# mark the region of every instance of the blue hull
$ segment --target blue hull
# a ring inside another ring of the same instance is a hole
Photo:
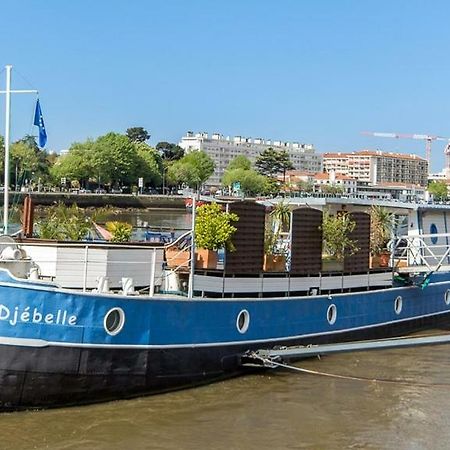
[[[192,386],[243,373],[239,356],[248,350],[284,345],[328,343],[348,340],[387,337],[450,324],[450,278],[448,274],[435,274],[427,288],[405,287],[363,292],[291,298],[265,299],[200,299],[192,300],[156,299],[148,300],[124,296],[75,293],[40,283],[15,279],[5,271],[0,271],[0,408],[8,410],[80,404],[130,397]],[[123,311],[122,323],[111,334],[106,331],[108,312],[115,309]],[[238,319],[246,311],[246,321]]]

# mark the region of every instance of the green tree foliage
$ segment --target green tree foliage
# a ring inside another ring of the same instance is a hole
[[[358,248],[355,241],[349,238],[349,234],[353,231],[356,225],[355,221],[353,221],[348,213],[341,213],[335,216],[332,215],[326,210],[323,215],[323,220],[322,224],[324,248],[327,255],[334,258],[338,261],[343,261],[345,255],[351,255],[357,252]]]
[[[292,163],[286,150],[280,150],[278,151],[270,147],[262,152],[256,160],[255,165],[259,173],[273,178],[277,175],[281,173],[285,174],[287,170],[292,170],[294,167]]]
[[[228,213],[223,211],[220,205],[216,203],[202,205],[198,208],[194,233],[197,247],[210,250],[218,250],[222,248],[226,248],[231,251],[235,249],[231,240],[232,236],[237,229],[231,224],[239,220],[238,216],[234,213]]]
[[[181,147],[176,144],[171,143],[167,142],[159,142],[156,146],[156,150],[160,152],[161,156],[164,161],[175,161],[181,159],[184,155],[184,151]]]
[[[384,207],[377,205],[373,205],[370,210],[370,247],[372,255],[379,255],[387,250],[387,244],[393,237],[395,225],[395,218],[394,214]]]
[[[332,185],[325,184],[320,186],[320,191],[324,193],[331,194],[340,194],[344,193],[344,190],[342,186],[333,184],[334,185]]]
[[[126,136],[133,142],[144,142],[149,139],[150,139],[150,135],[147,131],[147,130],[142,127],[131,127],[126,130]]]
[[[72,144],[67,154],[59,156],[50,171],[53,179],[56,184],[59,185],[61,177],[65,177],[71,180],[78,180],[82,186],[86,186],[89,179],[94,177],[96,170],[93,159],[94,151],[94,141],[88,140],[83,143],[76,143]]]
[[[243,155],[239,155],[232,159],[228,165],[226,170],[228,171],[236,169],[240,169],[249,170],[251,169],[251,164],[250,160],[245,156]]]
[[[267,178],[252,169],[247,170],[243,168],[234,168],[236,169],[227,170],[222,177],[222,185],[227,186],[231,190],[234,183],[240,183],[240,187],[245,196],[252,196],[264,193],[267,186]]]
[[[434,199],[437,200],[441,201],[443,200],[447,200],[448,196],[448,188],[446,182],[442,181],[434,181],[429,184],[428,189],[429,193],[433,195]]]
[[[133,142],[127,136],[115,133],[109,133],[94,140],[88,140],[83,143],[75,143],[70,148],[68,154],[59,157],[55,163],[52,172],[55,182],[59,183],[60,178],[65,177],[71,180],[78,180],[84,187],[89,180],[105,185],[137,183],[138,177],[143,177],[145,183],[157,186],[161,183],[161,158],[157,151],[143,142]]]
[[[300,181],[297,183],[297,187],[300,192],[305,192],[310,193],[314,191],[314,183],[311,181]]]
[[[173,163],[168,169],[168,176],[170,180],[176,184],[186,184],[190,187],[198,190],[205,181],[213,174],[214,168],[214,161],[203,151],[194,151],[189,153]]]

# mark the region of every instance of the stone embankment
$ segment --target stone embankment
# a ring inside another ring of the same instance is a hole
[[[108,206],[120,208],[160,208],[181,209],[185,208],[184,197],[180,196],[162,195],[137,195],[115,194],[86,194],[64,193],[40,193],[34,192],[30,193],[11,193],[10,198],[10,204],[23,204],[23,199],[30,194],[35,205],[48,206],[54,205],[61,202],[67,205],[76,204],[81,207],[103,207]],[[0,204],[3,204],[3,195],[0,199]]]

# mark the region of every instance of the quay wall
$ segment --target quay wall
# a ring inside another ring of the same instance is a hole
[[[120,208],[160,208],[181,209],[185,209],[184,197],[180,196],[164,195],[148,195],[114,194],[86,194],[64,193],[41,193],[34,192],[30,193],[11,193],[9,204],[22,204],[26,196],[30,195],[35,205],[47,206],[54,205],[60,202],[69,205],[75,203],[81,207],[99,207],[110,206]],[[3,196],[0,197],[0,205],[3,205]]]

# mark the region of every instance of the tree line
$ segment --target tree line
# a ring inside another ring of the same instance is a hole
[[[142,127],[127,128],[124,134],[111,132],[97,138],[73,143],[67,151],[60,155],[48,152],[39,148],[34,137],[29,135],[13,143],[10,148],[10,179],[12,188],[27,185],[35,189],[38,185],[42,187],[82,188],[89,189],[104,188],[109,190],[122,188],[137,189],[138,178],[142,178],[144,189],[158,188],[158,190],[188,186],[198,191],[214,171],[214,162],[204,151],[196,151],[185,154],[183,149],[176,144],[160,141],[154,148],[148,144],[150,134]],[[244,156],[238,156],[230,162],[221,181],[224,189],[228,191],[238,190],[245,195],[256,195],[276,193],[280,187],[276,180],[278,176],[293,168],[287,152],[269,148],[261,153],[253,168],[249,159]],[[4,140],[0,135],[0,152],[4,152]],[[3,156],[0,161],[0,171],[3,172]]]

